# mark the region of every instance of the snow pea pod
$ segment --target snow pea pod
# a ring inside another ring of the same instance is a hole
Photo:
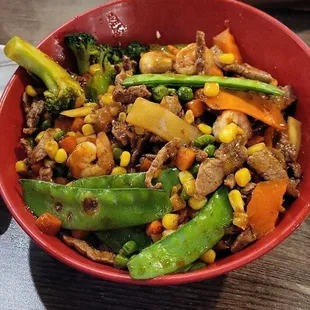
[[[179,269],[190,264],[200,257],[204,252],[212,248],[224,235],[224,228],[230,225],[232,221],[233,212],[228,199],[228,195],[226,187],[222,187],[217,190],[206,204],[201,210],[197,216],[176,231],[165,238],[155,243],[141,252],[127,263],[130,275],[134,279],[148,279],[174,272]]]
[[[102,189],[87,189],[60,185],[48,182],[33,180],[21,180],[24,200],[26,204],[35,215],[39,216],[47,212],[52,214],[62,220],[62,227],[68,229],[93,231],[100,230],[104,230],[143,225],[159,218],[173,209],[166,191],[142,188]]]

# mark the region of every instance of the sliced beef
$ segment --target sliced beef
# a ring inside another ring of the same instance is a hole
[[[200,199],[204,198],[207,195],[213,192],[222,184],[224,177],[224,170],[222,161],[215,158],[211,158],[206,160],[201,164],[199,168],[198,173],[195,184],[195,192],[194,194],[195,198]]]
[[[194,150],[195,154],[195,160],[199,163],[203,162],[204,161],[208,158],[208,154],[204,151],[200,149],[196,148],[191,148]]]
[[[152,163],[150,167],[146,173],[145,183],[146,187],[150,188],[154,188],[158,189],[162,187],[162,183],[157,183],[156,186],[152,185],[152,180],[155,176],[157,172],[162,166],[169,158],[174,158],[177,153],[180,140],[181,139],[175,138],[174,139],[168,142],[164,147],[160,149]]]
[[[131,61],[129,57],[125,56],[123,56],[122,63],[122,68],[121,66],[120,71],[118,74],[115,79],[115,85],[120,85],[128,76],[132,76],[133,75],[135,71],[136,63],[135,61]]]
[[[132,86],[128,88],[124,88],[120,86],[116,86],[113,92],[113,100],[117,102],[122,102],[120,103],[127,104],[134,103],[135,100],[140,97],[149,97],[151,96],[151,92],[149,91],[145,85],[140,85],[136,86]]]
[[[298,99],[297,98],[295,94],[291,85],[287,85],[283,87],[278,87],[281,89],[285,92],[284,96],[273,96],[272,99],[278,106],[281,110],[285,110],[287,108],[294,102]]]
[[[155,134],[151,134],[149,141],[150,143],[155,144],[162,144],[166,142],[164,139]]]
[[[299,197],[299,192],[297,188],[300,182],[300,180],[298,179],[290,178],[288,184],[287,190],[287,194],[288,194],[293,197],[295,198]]]
[[[301,178],[302,174],[302,170],[300,164],[296,162],[292,162],[288,164],[289,167],[292,171],[293,172],[293,176],[296,178]]]
[[[137,139],[135,141],[134,145],[132,145],[132,151],[131,162],[130,162],[132,167],[135,163],[136,163],[143,151],[146,144],[149,139],[150,134],[148,133],[144,135],[137,135]]]
[[[26,139],[25,138],[21,138],[20,141],[21,145],[23,146],[26,153],[28,157],[30,157],[33,150],[33,149],[30,142]]]
[[[69,246],[75,249],[80,253],[93,261],[105,264],[113,265],[115,256],[116,255],[111,252],[107,251],[103,251],[96,249],[89,245],[86,241],[74,238],[66,235],[62,235],[62,240]]]
[[[285,158],[281,151],[278,150],[274,148],[271,148],[270,150],[272,154],[281,164],[284,169],[286,169],[286,163]]]
[[[244,63],[245,64],[232,63],[234,64],[227,65],[223,67],[224,71],[229,72],[240,75],[245,78],[250,79],[257,80],[262,82],[269,83],[273,80],[272,76],[268,73],[262,70],[260,70],[256,68]]]
[[[206,49],[205,36],[204,32],[200,31],[197,31],[196,34],[196,62],[197,74],[204,74],[205,72],[205,53]]]
[[[295,146],[289,142],[288,132],[286,131],[281,131],[277,132],[275,139],[276,140],[275,147],[275,148],[281,151],[284,156],[286,162],[295,162],[297,158],[297,152]]]
[[[255,188],[256,187],[256,183],[252,182],[250,182],[244,186],[240,191],[241,191],[241,194],[246,196],[252,193],[252,192]]]
[[[232,245],[231,248],[232,253],[236,253],[240,251],[252,243],[257,239],[250,228],[247,228],[246,230],[239,235]]]
[[[233,173],[231,174],[230,174],[226,177],[224,181],[224,185],[230,189],[233,189],[235,187],[236,183],[236,181]]]
[[[248,156],[247,153],[247,149],[245,146],[246,141],[242,137],[238,137],[231,142],[229,143],[222,143],[215,153],[215,158],[219,159],[220,160],[224,163],[224,171],[225,175],[236,172],[238,169],[242,167]]]
[[[178,98],[178,96],[165,96],[162,100],[160,104],[163,107],[167,109],[181,118],[185,117],[184,116],[184,112]]]
[[[127,123],[113,120],[112,123],[112,134],[116,139],[118,142],[124,146],[128,145],[128,144],[130,140],[128,134],[128,125]]]
[[[40,168],[39,173],[39,180],[45,181],[48,182],[52,182],[53,180],[52,181],[53,175],[53,169],[50,167],[48,167],[44,166]]]

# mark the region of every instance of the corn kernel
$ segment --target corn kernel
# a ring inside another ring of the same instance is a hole
[[[88,71],[92,76],[95,75],[96,72],[101,71],[102,71],[102,68],[100,64],[94,64],[90,66],[89,65]]]
[[[193,179],[194,180],[190,180],[184,183],[183,186],[185,193],[189,196],[193,196],[195,192],[195,180]]]
[[[199,210],[203,208],[207,201],[207,199],[197,199],[193,197],[191,197],[188,202],[190,207],[194,210]]]
[[[216,252],[212,249],[211,249],[207,251],[202,255],[200,256],[200,260],[207,264],[210,264],[215,262],[216,256]]]
[[[108,92],[109,93],[113,93],[114,89],[115,89],[115,85],[109,85],[107,93]]]
[[[187,110],[185,114],[184,119],[188,124],[192,124],[194,121],[195,120],[194,115],[192,111],[193,110]]]
[[[26,92],[28,96],[33,97],[37,96],[37,92],[36,91],[33,87],[34,86],[28,85],[27,85],[25,89]]]
[[[87,136],[91,135],[95,133],[95,131],[92,125],[90,124],[86,124],[82,126],[82,133],[86,136]]]
[[[129,104],[127,107],[126,112],[128,114],[132,108],[133,104]]]
[[[114,101],[113,102],[113,97],[112,93],[107,93],[103,95],[102,95],[100,99],[100,103],[103,105],[111,105]]]
[[[186,169],[185,171],[181,171],[179,174],[179,179],[182,185],[183,185],[187,182],[191,180],[195,180],[194,179],[193,175],[188,171]]]
[[[178,215],[176,214],[168,213],[167,215],[166,213],[162,219],[162,224],[164,228],[168,230],[175,229],[177,228],[178,224]]]
[[[45,132],[46,131],[42,131],[36,136],[35,141],[37,143],[39,143],[43,136]]]
[[[186,203],[184,199],[183,199],[176,193],[174,194],[170,197],[170,201],[173,207],[173,211],[178,211],[185,208],[186,207]]]
[[[145,132],[146,131],[142,128],[137,126],[135,126],[135,133],[138,135],[143,135]]]
[[[123,151],[120,157],[120,166],[123,167],[127,167],[129,165],[131,157],[131,154],[127,151]]]
[[[244,212],[244,202],[242,198],[241,194],[239,190],[233,190],[229,192],[228,196],[230,203],[232,207],[235,212]]]
[[[176,231],[172,229],[167,229],[169,230],[164,230],[162,233],[162,239],[166,237]]]
[[[73,137],[77,134],[76,133],[72,131],[68,131],[70,132],[67,132],[66,136],[70,136]]]
[[[212,131],[212,127],[208,125],[202,123],[198,125],[198,129],[204,134],[211,135]]]
[[[118,120],[121,122],[125,122],[126,120],[126,113],[125,112],[121,112],[118,117]]]
[[[230,53],[224,53],[222,54],[217,57],[218,61],[222,63],[223,64],[227,65],[232,64],[235,62],[235,58],[234,54]]]
[[[52,140],[53,141],[49,141],[44,145],[44,149],[49,157],[50,157],[50,159],[54,160],[57,152],[59,148],[58,143],[56,141]]]
[[[126,174],[127,172],[127,170],[123,167],[117,167],[113,168],[113,169],[111,173],[111,175],[117,175]]]
[[[280,214],[281,213],[285,213],[286,211],[286,209],[281,205],[279,209]]]
[[[60,163],[60,164],[65,162],[67,160],[68,156],[66,152],[63,148],[60,148],[56,153],[55,157],[55,161],[56,163]]]
[[[94,124],[96,122],[96,118],[97,119],[95,114],[87,114],[89,115],[85,116],[84,121],[85,124]]]
[[[263,142],[256,144],[252,146],[247,149],[247,153],[249,156],[252,155],[252,154],[262,150],[266,149],[266,146],[264,142]]]
[[[240,187],[244,187],[245,186],[250,182],[251,178],[251,174],[249,170],[250,169],[244,168],[240,169],[235,173],[235,178],[236,182]]]
[[[218,83],[212,83],[206,82],[208,83],[205,83],[203,90],[204,95],[207,97],[215,97],[219,94],[220,88]]]
[[[238,126],[234,123],[230,123],[222,128],[220,131],[219,136],[219,140],[223,143],[229,143],[234,140],[238,133],[239,134],[244,134],[243,130]]]
[[[16,172],[21,173],[26,173],[28,170],[27,166],[25,162],[21,160],[22,161],[17,161],[15,165],[15,168]]]
[[[233,221],[232,221],[235,226],[239,227],[244,230],[248,227],[249,223],[248,219],[248,215],[244,212],[234,212]]]
[[[93,102],[88,102],[90,103],[86,103],[82,106],[87,107],[89,107],[94,109],[94,110],[99,108],[99,105],[97,103]]]

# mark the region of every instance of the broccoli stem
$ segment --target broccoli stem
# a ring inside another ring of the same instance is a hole
[[[203,87],[206,82],[213,82],[218,83],[222,87],[226,88],[250,91],[257,91],[265,93],[279,96],[284,95],[284,91],[275,86],[258,81],[241,78],[225,77],[198,75],[167,74],[139,74],[128,77],[123,81],[122,85],[126,87],[132,86],[139,85],[143,84],[149,87],[154,87],[159,85],[178,86]]]

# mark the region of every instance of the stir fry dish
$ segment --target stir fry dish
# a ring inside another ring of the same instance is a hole
[[[20,142],[26,155],[16,162],[16,170],[20,175],[24,202],[36,218],[36,225],[43,233],[61,238],[63,242],[91,260],[127,270],[133,279],[149,279],[167,274],[191,271],[206,267],[221,258],[240,251],[273,230],[289,206],[299,194],[298,187],[303,173],[297,161],[301,142],[301,122],[293,117],[297,99],[291,86],[279,86],[276,77],[245,62],[229,28],[213,38],[213,47],[206,47],[204,32],[197,30],[195,43],[163,46],[134,42],[127,46],[100,44],[92,35],[85,33],[73,33],[65,36],[63,43],[76,61],[76,69],[67,70],[38,49],[18,37],[12,38],[5,47],[6,55],[28,71],[32,78],[32,85],[27,85],[21,99],[25,118],[25,126]]]

